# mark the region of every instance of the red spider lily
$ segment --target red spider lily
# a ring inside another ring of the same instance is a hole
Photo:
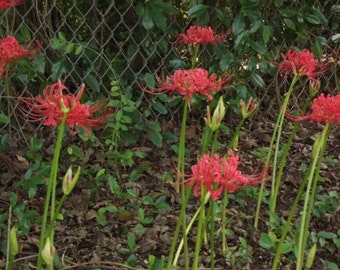
[[[306,49],[301,50],[303,51],[293,50],[295,51],[289,50],[287,55],[281,54],[282,59],[283,59],[282,63],[273,63],[280,68],[280,76],[287,72],[291,72],[292,76],[296,74],[300,76],[306,75],[309,79],[313,81],[317,81],[316,76],[322,75],[325,65],[319,62],[319,60],[315,58],[314,54]]]
[[[84,90],[84,83],[80,88],[77,95],[69,94],[63,94],[63,90],[67,88],[59,81],[47,87],[43,90],[43,96],[39,95],[34,100],[30,98],[23,98],[22,101],[30,108],[21,107],[21,110],[28,115],[28,120],[35,122],[38,121],[42,121],[44,125],[52,126],[54,127],[61,124],[64,112],[67,112],[66,124],[71,128],[71,135],[76,135],[75,127],[80,127],[85,130],[87,137],[91,134],[89,130],[90,127],[98,127],[103,126],[112,110],[107,109],[101,117],[97,118],[93,118],[94,115],[103,105],[102,101],[91,105],[82,104],[80,100]]]
[[[220,42],[225,39],[226,35],[226,34],[219,35],[215,35],[211,27],[210,27],[191,26],[186,32],[185,34],[181,34],[179,37],[179,42],[186,44],[192,44],[194,45],[211,43],[215,44]]]
[[[295,121],[300,121],[309,120],[315,122],[331,122],[340,123],[340,95],[333,96],[321,94],[318,98],[314,99],[314,100],[311,106],[312,112],[313,113],[305,115],[299,116],[294,116],[288,113],[285,114],[290,120]]]
[[[148,92],[150,93],[161,92],[170,92],[170,96],[176,92],[184,97],[182,98],[190,100],[195,94],[200,94],[206,96],[209,102],[212,98],[212,94],[224,88],[230,80],[230,76],[226,76],[219,78],[214,74],[209,75],[207,70],[200,68],[194,68],[196,69],[182,70],[176,70],[173,76],[167,76],[165,81],[158,80],[160,87]]]
[[[6,70],[6,65],[14,62],[21,58],[29,58],[34,57],[37,53],[39,49],[37,45],[33,46],[30,48],[26,48],[26,49],[21,47],[15,37],[12,36],[8,36],[0,40],[0,79],[5,76]]]
[[[21,4],[25,1],[23,0],[0,0],[0,9],[7,9]]]
[[[205,190],[209,191],[213,200],[217,200],[223,191],[225,190],[230,193],[237,191],[245,187],[259,184],[266,173],[266,168],[260,175],[244,175],[237,169],[239,160],[238,156],[233,153],[233,151],[229,150],[229,157],[221,157],[216,154],[211,157],[208,153],[198,160],[197,164],[191,167],[192,174],[188,180],[187,178],[187,187],[193,187],[194,195],[199,198],[202,186]]]

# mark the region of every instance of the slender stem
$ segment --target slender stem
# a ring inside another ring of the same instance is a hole
[[[199,51],[200,45],[194,45],[194,52],[192,58],[191,68],[195,68],[197,60],[197,58]]]
[[[312,167],[313,166],[309,166],[308,170],[303,179],[303,180],[300,185],[293,203],[291,208],[286,222],[285,223],[283,228],[281,237],[277,248],[272,267],[272,270],[276,270],[279,262],[280,262],[280,257],[282,250],[283,244],[286,236],[290,228],[291,222],[293,218],[296,211],[297,206],[304,191],[305,187],[307,183],[308,177],[310,174]]]
[[[301,270],[303,266],[304,259],[304,255],[306,240],[308,233],[308,227],[310,218],[311,210],[309,205],[313,205],[314,196],[315,194],[316,188],[315,186],[314,193],[311,193],[312,185],[316,185],[316,183],[319,177],[319,173],[321,165],[323,153],[325,149],[328,137],[331,127],[331,123],[327,123],[324,129],[320,135],[320,137],[315,143],[313,150],[313,154],[312,169],[308,178],[308,181],[302,214],[298,247],[297,263],[296,268],[297,270]]]
[[[213,133],[209,126],[207,124],[204,129],[203,136],[202,135],[201,149],[200,156],[203,156],[205,152],[206,152],[210,142],[211,142],[212,133]]]
[[[276,208],[277,195],[276,189],[278,192],[278,188],[275,187],[281,184],[276,182],[276,171],[278,158],[280,150],[280,140],[281,138],[284,119],[291,93],[299,77],[300,76],[296,75],[293,78],[292,82],[284,100],[278,119],[278,129],[277,136],[275,144],[274,160],[273,164],[272,177],[272,189],[271,193],[270,210],[273,214],[274,213]]]
[[[247,118],[242,118],[239,123],[235,131],[232,139],[228,146],[228,150],[230,149],[234,150],[237,149],[237,145],[239,137],[239,133],[242,127],[243,126],[246,119]]]
[[[222,209],[222,229],[221,233],[222,237],[222,252],[224,256],[226,256],[228,251],[227,241],[226,234],[226,216],[227,212],[228,196],[227,190],[224,190],[223,192]]]
[[[54,214],[52,218],[51,223],[50,223],[47,231],[47,235],[51,235],[54,227],[54,225],[59,214],[61,210],[61,208],[67,197],[67,195],[63,194],[63,195],[58,204]]]
[[[215,217],[214,213],[214,209],[215,203],[213,200],[210,200],[209,215],[208,214],[211,223],[210,226],[210,253],[211,258],[210,260],[211,266],[211,270],[214,270],[214,262],[215,257],[214,242],[215,232],[215,228],[214,223],[215,225],[214,217]]]
[[[45,242],[46,238],[47,216],[48,218],[49,207],[50,203],[55,202],[55,198],[51,196],[55,196],[55,191],[53,192],[53,188],[55,189],[55,185],[57,176],[58,166],[61,148],[63,136],[65,128],[65,124],[67,116],[68,115],[64,113],[61,124],[59,126],[59,130],[53,158],[52,163],[51,169],[50,176],[47,181],[47,189],[44,210],[42,224],[40,236],[39,247],[39,251],[37,265],[37,270],[41,270],[43,261],[42,256],[42,252]],[[53,245],[53,228],[49,236],[51,237],[51,242]],[[51,221],[54,214],[54,207],[51,207]],[[51,224],[52,228],[55,224]]]
[[[274,158],[274,162],[272,172],[273,172],[272,179],[272,190],[271,199],[274,195],[273,193],[275,189],[275,181],[276,165],[278,156],[279,148],[279,143],[282,131],[283,120],[287,107],[290,96],[295,85],[299,77],[297,74],[293,78],[292,82],[284,100],[283,106],[282,106],[276,123],[274,127],[273,133],[267,155],[265,165],[266,169],[269,165],[270,161],[272,157],[272,150],[275,142],[276,142],[275,149]],[[265,177],[263,177],[260,188],[259,196],[257,204],[256,212],[255,217],[254,226],[257,230],[258,225],[261,205],[263,198],[265,179]],[[273,198],[270,204],[270,209],[272,212],[273,206]],[[275,205],[274,208],[275,210]]]
[[[184,233],[188,234],[191,229],[193,224],[198,216],[200,212],[201,206],[196,210],[196,211],[189,223],[187,227],[187,231]],[[182,240],[181,240],[177,250],[173,265],[176,266],[182,249],[183,247],[183,237]],[[210,194],[208,191],[205,198],[205,204],[207,203],[210,198]]]
[[[186,124],[188,109],[188,100],[186,99],[184,104],[184,108],[183,112],[181,129],[179,146],[178,155],[179,153],[177,168],[178,168],[177,185],[178,189],[180,186],[181,198],[181,209],[179,218],[176,227],[169,254],[168,262],[167,265],[167,269],[170,270],[172,265],[173,256],[174,256],[175,249],[179,235],[180,227],[182,227],[183,231],[184,250],[185,264],[187,270],[189,267],[189,261],[187,241],[186,228],[186,205],[187,200],[184,177],[185,144],[186,128]]]
[[[204,208],[205,202],[205,195],[206,193],[203,187],[201,189],[201,199],[199,219],[198,224],[196,240],[195,247],[194,261],[193,263],[192,270],[196,270],[198,269],[199,255],[201,247],[203,236],[202,238],[205,219],[205,206]]]

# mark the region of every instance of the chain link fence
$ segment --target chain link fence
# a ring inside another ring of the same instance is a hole
[[[157,74],[162,77],[173,71],[179,64],[178,59],[187,55],[185,49],[177,46],[172,46],[176,40],[176,36],[193,23],[187,12],[183,11],[183,5],[191,1],[131,1],[114,0],[92,1],[36,1],[32,0],[14,8],[1,11],[0,33],[2,37],[11,34],[17,36],[19,41],[25,42],[29,41],[34,42],[39,41],[42,45],[42,57],[34,61],[32,65],[38,72],[26,75],[17,71],[10,88],[0,87],[2,112],[11,118],[15,117],[16,106],[15,97],[19,92],[19,96],[35,95],[47,84],[52,83],[60,78],[66,84],[70,91],[76,91],[81,83],[85,82],[89,98],[105,97],[110,94],[110,82],[116,81],[122,89],[137,97],[143,94],[138,85],[139,81],[144,79],[145,74]],[[231,25],[233,17],[228,16],[237,14],[237,3],[234,7],[226,7],[225,1],[214,1],[214,6],[208,14],[215,30],[229,31],[227,25]],[[268,101],[273,99],[273,89],[279,87],[273,83],[267,84],[261,88],[255,85],[247,78],[243,77],[245,84],[248,88],[258,89],[262,99]],[[336,25],[323,30],[324,36],[310,36],[321,40],[318,44],[330,44],[335,33],[328,32],[332,27],[338,29],[340,24],[334,18],[329,22]],[[339,5],[340,1],[325,1],[320,5],[328,10]],[[326,92],[335,87],[334,82],[329,83],[329,74],[324,79]],[[336,63],[337,48],[330,48],[326,46],[327,53],[332,54]],[[288,45],[284,39],[281,44],[275,48],[277,54]],[[214,51],[206,49],[205,55],[213,59]],[[199,19],[202,15],[191,11],[191,18]],[[263,21],[271,19],[270,9],[267,14],[263,16]],[[22,123],[12,127],[18,131],[24,128]],[[244,58],[245,66],[249,64],[246,53]],[[9,125],[1,124],[0,129],[5,130]],[[153,12],[151,19],[146,16],[148,11]],[[220,17],[230,20],[223,24]],[[289,27],[293,27],[286,18],[285,22]],[[227,42],[233,44],[233,40],[229,37]],[[176,13],[170,8],[170,4],[176,9]],[[154,4],[151,9],[147,2]],[[337,13],[329,13],[333,18]],[[15,94],[9,89],[14,89],[15,84]],[[222,13],[216,12],[219,7]],[[239,63],[240,69],[244,63]],[[236,49],[229,46],[232,51]],[[155,10],[158,4],[159,10]]]

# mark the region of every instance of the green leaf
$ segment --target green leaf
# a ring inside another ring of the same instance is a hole
[[[66,72],[66,68],[62,60],[60,61],[56,61],[58,62],[53,63],[51,70],[52,70],[51,79],[52,81],[56,81],[60,78],[61,78],[64,73]]]
[[[328,23],[328,20],[326,18],[319,10],[313,9],[312,13],[308,14],[304,17],[309,23],[317,25],[324,25]]]
[[[147,30],[151,30],[154,26],[154,22],[152,18],[151,11],[149,7],[148,6],[145,10],[144,15],[142,19],[142,23],[145,29]]]
[[[245,30],[245,23],[244,18],[242,14],[238,13],[235,17],[232,26],[232,32],[236,35],[238,35]]]
[[[264,233],[261,233],[260,240],[259,242],[260,246],[266,249],[270,249],[274,247],[275,241],[273,241],[272,236],[271,238],[268,234]]]
[[[87,85],[93,90],[96,92],[99,92],[100,90],[100,85],[96,78],[90,73],[89,73],[85,76],[84,80],[86,84]]]
[[[63,41],[67,41],[66,38],[65,34],[62,32],[58,32],[57,36],[58,36],[59,39]]]
[[[161,9],[163,13],[164,12],[170,14],[175,14],[177,13],[177,9],[173,5],[162,1],[157,0],[153,2],[152,5],[157,8]]]
[[[285,17],[284,21],[287,27],[295,31],[296,29],[295,23],[291,20],[286,18]]]
[[[323,53],[321,43],[317,38],[311,45],[311,49],[313,53],[316,57],[320,59],[321,58]]]
[[[263,41],[266,45],[267,44],[270,38],[271,34],[271,27],[267,26],[264,26],[263,29],[262,35]]]
[[[252,82],[253,82],[255,86],[262,88],[265,87],[265,83],[261,76],[259,75],[260,74],[252,73],[250,78]]]
[[[161,134],[157,131],[151,129],[147,131],[148,135],[149,138],[152,143],[158,147],[161,147],[162,145],[162,138]]]
[[[189,9],[188,13],[191,18],[196,18],[203,15],[208,11],[209,7],[205,5],[201,4],[197,5],[196,5]]]
[[[136,239],[134,234],[129,234],[127,238],[127,241],[128,247],[131,251],[132,250],[136,247]]]
[[[31,37],[30,32],[26,26],[22,25],[20,28],[20,33],[23,39],[23,40],[27,41],[31,40]]]
[[[338,13],[340,12],[340,5],[338,4],[334,5],[333,5],[331,9],[331,12]]]
[[[152,130],[157,131],[161,131],[161,128],[158,122],[152,121],[147,121],[146,124],[147,127]]]
[[[316,252],[316,246],[317,248],[316,244],[314,244],[311,249],[309,253],[308,254],[306,261],[306,266],[305,264],[306,269],[310,269],[312,267],[314,260]]]
[[[135,12],[136,10],[136,14],[139,19],[142,19],[143,15],[144,15],[145,9],[144,5],[140,2],[139,2],[136,7]]]
[[[338,34],[336,34],[331,37],[331,40],[336,43],[340,42],[340,33]]]
[[[167,20],[165,15],[161,12],[160,11],[157,7],[151,6],[150,12],[151,12],[152,19],[155,25],[161,30],[165,32],[167,28]]]
[[[65,54],[69,54],[73,52],[74,48],[75,48],[74,43],[68,43],[64,48],[64,50]]]
[[[159,102],[153,102],[152,105],[153,108],[161,114],[164,115],[166,115],[168,112],[167,108],[162,104]]]
[[[260,40],[255,42],[254,41],[250,41],[250,42],[252,49],[253,49],[258,53],[262,55],[265,55],[267,53],[267,49],[265,43],[264,43]]]
[[[4,114],[0,113],[0,123],[2,123],[9,124],[10,122],[10,117]]]
[[[152,89],[155,88],[155,79],[153,74],[151,73],[145,73],[144,77],[144,81],[146,82],[148,88]]]
[[[219,65],[222,72],[226,71],[234,61],[234,56],[229,52],[227,53],[226,53],[221,57]]]
[[[75,48],[74,54],[77,55],[79,55],[83,50],[83,46],[81,45],[76,45]]]

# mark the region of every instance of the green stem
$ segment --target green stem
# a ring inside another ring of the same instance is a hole
[[[203,231],[205,220],[205,206],[204,208],[205,203],[205,199],[206,193],[203,187],[201,189],[201,199],[199,217],[197,232],[195,247],[194,259],[193,263],[192,270],[196,270],[198,269],[199,255],[201,247],[203,237]]]
[[[289,100],[293,89],[299,77],[300,76],[296,75],[293,78],[292,82],[284,100],[278,119],[278,128],[276,140],[275,145],[274,159],[273,163],[272,176],[272,188],[271,192],[270,211],[272,213],[274,213],[276,208],[277,195],[279,188],[276,187],[280,185],[278,184],[276,180],[276,171],[278,158],[280,150],[280,141],[282,133],[283,124]]]
[[[63,205],[67,197],[67,195],[63,194],[63,196],[59,202],[56,209],[48,228],[46,236],[47,235],[52,235],[52,230],[53,232],[54,225]]]
[[[194,54],[193,52],[191,67],[192,69],[195,68],[196,64],[199,51],[200,45],[194,45]]]
[[[305,175],[303,180],[300,185],[293,203],[288,216],[287,220],[284,225],[281,237],[277,248],[272,267],[272,270],[276,270],[280,261],[280,257],[282,250],[283,244],[286,236],[290,228],[291,223],[292,219],[293,218],[296,211],[297,206],[304,191],[305,187],[307,183],[308,177],[312,169],[312,166],[309,166],[307,173]]]
[[[242,118],[237,127],[235,131],[232,139],[228,146],[228,150],[230,149],[234,150],[238,148],[237,147],[239,137],[239,133],[242,127],[243,126],[246,119],[247,118]]]
[[[215,202],[212,200],[210,200],[209,215],[208,214],[211,223],[210,226],[210,246],[211,266],[211,270],[214,270],[214,260],[215,256],[214,243],[215,232],[214,219],[214,210]]]
[[[168,262],[167,265],[167,269],[170,270],[172,265],[173,256],[174,256],[175,249],[179,235],[180,228],[181,226],[183,230],[184,252],[185,268],[188,269],[189,267],[189,261],[187,241],[186,228],[186,207],[187,203],[186,196],[187,193],[185,188],[184,173],[185,147],[186,125],[188,109],[188,101],[186,98],[184,105],[180,137],[179,147],[178,154],[179,154],[177,167],[178,169],[177,186],[180,187],[181,197],[181,209],[179,218],[176,227],[169,254]]]
[[[273,197],[275,197],[274,193],[275,187],[275,180],[276,166],[278,157],[279,149],[280,138],[282,133],[282,128],[284,116],[285,115],[289,99],[293,89],[299,77],[298,75],[294,75],[293,79],[289,89],[287,93],[280,111],[277,121],[275,125],[268,152],[265,164],[266,169],[268,167],[271,159],[274,143],[276,143],[275,147],[274,160],[272,171],[273,172],[272,177],[272,190],[271,197],[272,199],[270,205],[270,211],[273,212],[272,210],[275,209],[275,202],[273,202]],[[259,218],[261,205],[263,198],[263,194],[265,181],[265,177],[263,177],[261,184],[255,217],[254,226],[257,230]]]
[[[56,145],[54,150],[54,154],[52,162],[50,176],[47,181],[47,189],[44,210],[42,224],[40,236],[39,247],[39,251],[37,265],[37,270],[41,270],[43,261],[42,254],[41,254],[44,247],[45,242],[46,238],[47,216],[48,218],[49,206],[51,202],[50,216],[51,214],[51,221],[52,223],[54,212],[54,203],[52,206],[52,202],[55,202],[55,190],[52,189],[56,189],[57,174],[60,154],[62,143],[63,136],[65,128],[65,124],[67,116],[68,115],[64,113],[61,124],[59,126],[59,130]],[[53,243],[53,228],[50,234],[51,240],[52,245]],[[51,223],[50,226],[54,227],[54,224]]]
[[[191,229],[193,224],[198,216],[200,212],[201,206],[196,210],[196,211],[188,225],[187,228],[186,234],[188,234]],[[177,266],[177,264],[181,251],[183,247],[183,237],[178,247],[174,261],[173,265],[176,266]],[[210,194],[209,191],[206,195],[205,200],[205,204],[207,203],[210,198]]]
[[[325,127],[320,136],[315,143],[313,149],[313,154],[312,169],[308,178],[308,181],[302,214],[298,247],[297,263],[296,268],[297,270],[301,270],[303,266],[305,246],[308,233],[308,227],[310,219],[311,209],[313,202],[315,194],[317,182],[319,177],[319,173],[321,165],[323,155],[327,142],[328,137],[331,127],[331,123],[328,122]],[[316,187],[314,189],[311,193],[312,185]]]
[[[211,143],[212,133],[213,133],[209,126],[207,124],[204,129],[203,136],[202,135],[201,149],[200,156],[203,156],[206,152],[208,148],[210,141]]]
[[[296,122],[294,125],[293,129],[291,130],[289,138],[286,145],[285,145],[283,154],[282,155],[278,172],[276,179],[276,184],[274,188],[274,195],[273,202],[275,202],[274,206],[273,211],[275,211],[277,198],[279,192],[279,188],[281,185],[281,181],[286,162],[287,157],[292,143],[296,133],[300,124],[300,122]],[[310,95],[303,107],[302,112],[304,113],[307,109],[309,107],[311,100],[312,102],[313,97],[314,96]]]
[[[228,199],[228,195],[227,190],[224,190],[223,194],[222,209],[222,229],[221,233],[222,237],[222,252],[224,256],[226,256],[228,251],[227,241],[226,236],[226,219]]]

